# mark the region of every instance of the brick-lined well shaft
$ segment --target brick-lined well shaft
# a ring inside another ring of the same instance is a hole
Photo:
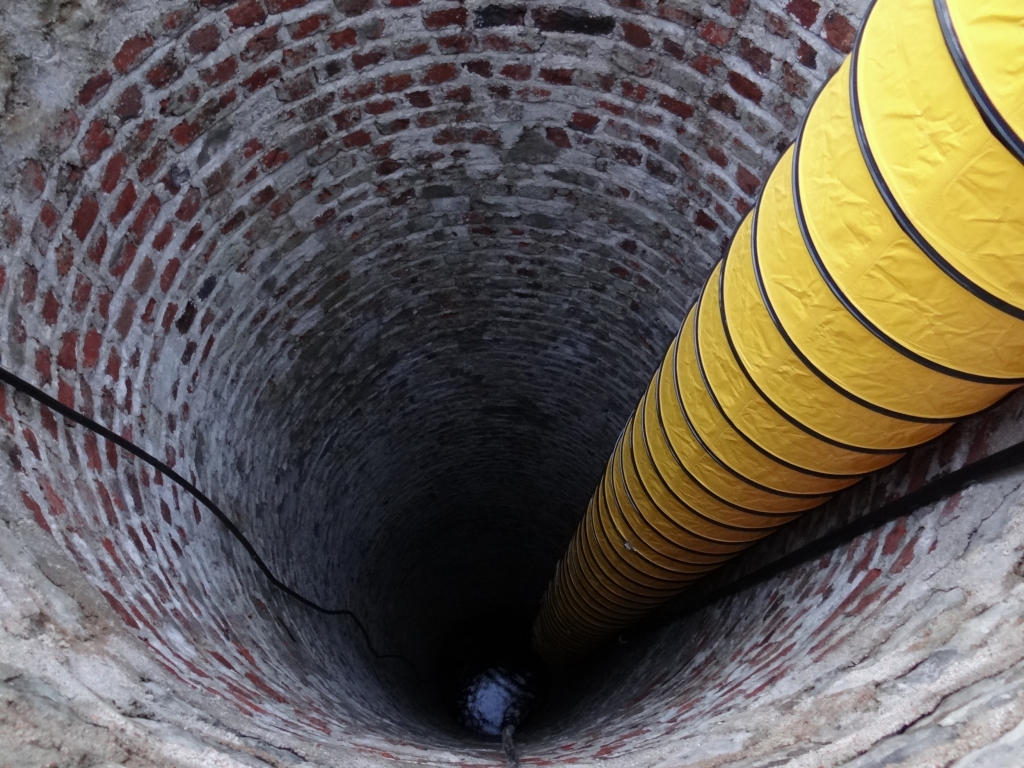
[[[357,610],[380,651],[405,655],[426,679],[418,688],[403,664],[376,662],[351,624],[313,614],[271,589],[216,521],[157,473],[9,390],[2,390],[3,510],[15,546],[62,553],[103,597],[81,621],[115,621],[74,636],[83,644],[125,628],[148,649],[142,657],[108,645],[89,658],[142,664],[175,695],[152,707],[155,720],[172,719],[171,699],[194,708],[174,722],[201,743],[244,752],[282,744],[314,763],[406,762],[490,764],[494,753],[472,750],[430,696],[432,664],[463,620],[500,605],[510,628],[525,627],[594,486],[610,446],[699,285],[828,73],[849,49],[865,3],[762,0],[489,4],[398,0],[262,0],[174,2],[135,0],[113,11],[97,5],[7,3],[1,11],[0,364],[133,441],[206,491],[248,535],[281,579],[322,604]],[[569,726],[523,753],[585,758],[607,745],[579,742]],[[185,746],[147,730],[135,746],[155,765]],[[5,659],[22,659],[19,611],[11,608]],[[214,739],[219,727],[260,740]],[[42,627],[73,620],[50,608]],[[144,732],[124,723],[111,740]],[[112,682],[108,675],[88,677],[96,691]],[[629,733],[609,726],[608,742]]]

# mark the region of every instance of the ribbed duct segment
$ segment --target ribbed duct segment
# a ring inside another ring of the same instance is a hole
[[[650,611],[753,542],[947,429],[955,420],[997,403],[1024,380],[1024,167],[1024,98],[1018,66],[1024,58],[1024,12],[1015,2],[881,1],[873,8],[852,54],[819,95],[794,146],[782,156],[753,211],[741,223],[725,258],[716,266],[614,449],[603,479],[547,593],[534,629],[535,645],[551,661],[567,660]]]

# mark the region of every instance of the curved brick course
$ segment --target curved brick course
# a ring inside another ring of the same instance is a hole
[[[279,577],[312,598],[359,611],[380,652],[403,654],[425,671],[457,618],[500,602],[511,616],[530,615],[606,461],[606,454],[692,297],[822,82],[848,49],[865,3],[758,0],[505,3],[398,0],[258,0],[151,3],[138,0],[115,12],[69,6],[47,18],[17,8],[0,11],[9,54],[0,59],[0,91],[5,95],[0,202],[0,362],[17,374],[139,444],[209,493],[248,534]],[[158,474],[26,400],[0,388],[6,520],[34,522],[17,537],[68,554],[158,664],[179,697],[229,729],[217,746],[238,757],[240,733],[296,750],[308,760],[492,765],[495,756],[439,721],[401,662],[375,662],[352,624],[314,615],[275,593],[208,514]],[[525,753],[588,759],[613,754],[548,733]],[[193,737],[208,745],[217,739],[186,719]],[[607,739],[629,740],[629,729],[608,726]],[[154,747],[150,761],[178,759]]]

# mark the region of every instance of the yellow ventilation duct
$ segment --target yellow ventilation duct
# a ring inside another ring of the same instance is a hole
[[[716,265],[636,410],[623,430],[589,508],[550,585],[533,631],[536,648],[552,662],[566,661],[642,616],[750,544],[870,472],[895,462],[908,449],[941,435],[955,420],[990,406],[1024,383],[1024,6],[1017,0],[879,0],[870,12],[853,53],[820,93],[796,141],[774,169],[754,211],[741,223],[724,260]]]

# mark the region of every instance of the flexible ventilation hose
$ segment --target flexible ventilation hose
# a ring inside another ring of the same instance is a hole
[[[750,544],[950,427],[953,421],[993,405],[1024,382],[1024,5],[1018,0],[879,0],[871,9],[852,54],[821,91],[795,142],[775,167],[754,210],[741,222],[725,258],[716,265],[636,410],[624,428],[591,503],[549,587],[534,626],[534,645],[550,662],[566,662],[659,606]]]

